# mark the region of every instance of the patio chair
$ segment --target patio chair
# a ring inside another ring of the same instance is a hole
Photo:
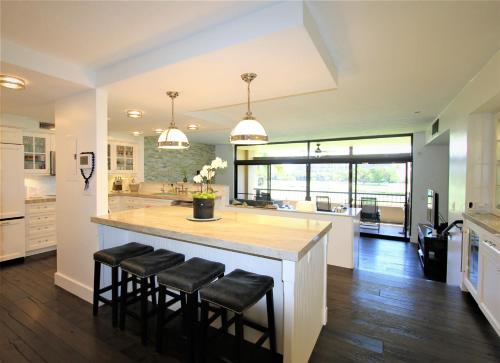
[[[377,205],[377,199],[373,197],[362,197],[361,200],[361,216],[360,214],[361,223],[365,224],[374,225],[377,227],[378,232],[380,232],[380,223],[381,225],[380,211]]]
[[[316,199],[316,207],[317,211],[321,211],[330,212],[332,211],[332,207],[331,205],[329,196],[317,196]]]

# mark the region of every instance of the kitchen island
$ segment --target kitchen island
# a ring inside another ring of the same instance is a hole
[[[238,268],[257,273],[272,276],[275,283],[274,290],[278,351],[283,354],[283,362],[307,362],[327,317],[326,294],[328,233],[332,223],[313,219],[297,219],[217,210],[215,214],[223,219],[213,222],[192,222],[185,219],[191,215],[191,209],[172,206],[129,210],[92,218],[93,222],[99,224],[99,248],[108,248],[134,241],[185,254],[186,258],[199,257],[224,263],[226,267],[226,273]],[[248,311],[248,317],[264,325],[267,325],[265,301],[261,301]],[[249,330],[245,332],[245,339],[252,341],[257,337]],[[103,283],[109,283],[109,276],[103,276]]]

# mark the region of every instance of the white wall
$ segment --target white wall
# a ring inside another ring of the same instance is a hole
[[[429,142],[445,132],[450,132],[449,159],[449,207],[448,216],[449,220],[462,219],[462,213],[466,210],[467,198],[468,164],[469,131],[475,127],[473,113],[489,101],[500,94],[500,51],[498,51],[486,65],[469,81],[455,98],[439,115],[440,123],[440,130],[437,135],[431,136],[431,124],[427,130],[426,135]],[[447,284],[460,285],[461,252],[462,236],[458,231],[452,231],[448,246],[448,265]]]
[[[90,222],[90,216],[107,214],[107,165],[106,161],[107,131],[107,94],[104,90],[98,89],[83,92],[73,96],[57,101],[55,107],[57,155],[58,172],[56,177],[57,187],[57,235],[58,247],[57,270],[55,277],[55,284],[88,301],[92,299],[93,263],[93,254],[98,248],[98,237],[96,225]],[[84,183],[74,160],[74,153],[87,152],[93,151],[96,156],[96,166],[95,173],[90,182],[90,187],[88,191],[83,191]]]
[[[215,156],[220,157],[228,162],[228,167],[222,171],[218,171],[216,178],[216,183],[218,184],[229,185],[229,200],[234,199],[234,145],[230,144],[222,144],[220,145],[216,145],[215,152]]]
[[[425,145],[425,132],[414,133],[413,140],[413,183],[412,206],[412,217],[411,242],[417,242],[417,223],[426,223],[427,203],[427,189],[432,189],[439,193],[440,201],[439,200],[440,213],[446,221],[448,218],[448,186],[449,164],[449,148],[448,144],[439,144],[433,145],[431,144]]]

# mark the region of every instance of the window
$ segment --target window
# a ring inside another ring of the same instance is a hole
[[[308,146],[307,142],[303,142],[299,143],[270,144],[260,145],[246,145],[238,146],[236,156],[237,160],[259,160],[263,161],[268,160],[288,158],[302,158],[307,159],[308,155]]]
[[[343,205],[345,206],[349,205],[349,186],[350,182],[349,173],[349,163],[333,164],[311,164],[310,189],[311,200],[315,201],[317,196],[327,196],[330,198],[330,202],[337,206]]]

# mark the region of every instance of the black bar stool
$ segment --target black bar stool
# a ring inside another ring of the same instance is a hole
[[[236,362],[241,362],[242,356],[242,348],[244,340],[244,324],[263,333],[254,345],[260,346],[269,338],[271,351],[274,360],[276,356],[276,337],[275,322],[273,300],[273,292],[274,282],[272,277],[248,272],[240,269],[236,269],[224,277],[199,290],[201,301],[201,326],[202,338],[201,357],[204,359],[206,355],[206,345],[208,329],[211,322],[208,318],[209,308],[209,304],[213,304],[223,309],[229,310],[234,313],[234,317],[228,321],[228,325],[220,328],[224,330],[234,322],[235,324],[236,348]],[[258,301],[266,295],[267,308],[268,328],[264,327],[254,322],[245,319],[243,315],[246,310],[258,302]]]
[[[99,301],[112,306],[112,323],[115,328],[118,321],[118,304],[119,300],[118,293],[118,287],[119,283],[118,278],[118,271],[119,265],[124,259],[138,256],[154,251],[153,247],[134,242],[131,242],[124,245],[101,250],[94,253],[94,278],[93,301],[93,315],[98,316]],[[101,264],[111,267],[111,285],[102,288],[100,287],[101,269]],[[112,293],[112,297],[110,300],[100,295],[110,290]]]
[[[127,313],[132,316],[140,319],[141,323],[141,337],[143,345],[147,345],[147,336],[148,320],[151,315],[155,313],[156,307],[156,292],[159,290],[156,288],[155,275],[159,272],[184,262],[185,258],[183,254],[177,253],[163,249],[159,249],[148,254],[123,260],[120,265],[122,272],[120,315],[120,329],[124,330],[125,324],[125,318]],[[141,311],[139,316],[127,311],[127,306],[137,301],[137,295],[132,300],[128,301],[128,282],[131,280],[127,278],[129,273],[140,282],[140,290],[139,297],[141,304]],[[152,296],[153,309],[148,312],[148,297]]]
[[[164,315],[167,307],[173,304],[171,300],[166,303],[166,297],[168,289],[179,291],[182,301],[187,300],[187,305],[183,304],[178,312],[183,310],[184,321],[188,331],[189,355],[189,359],[192,363],[195,359],[195,339],[196,325],[198,321],[198,289],[213,281],[224,276],[225,265],[217,262],[214,262],[195,257],[179,265],[161,272],[157,275],[159,286],[159,296],[157,320],[157,328],[156,347],[158,352],[162,352],[163,326],[178,314],[172,314],[165,320]]]

